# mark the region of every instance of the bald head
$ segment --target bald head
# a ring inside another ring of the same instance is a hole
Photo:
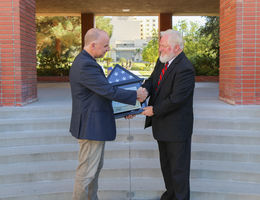
[[[109,38],[108,34],[104,31],[96,28],[91,28],[93,29],[88,30],[84,38],[85,42],[84,49],[94,58],[100,58],[104,56],[107,51],[109,51]]]
[[[89,45],[90,43],[95,41],[99,39],[102,36],[107,35],[108,37],[108,35],[105,31],[95,28],[91,28],[93,29],[88,30],[86,34],[85,35],[84,39],[85,43],[85,46]]]

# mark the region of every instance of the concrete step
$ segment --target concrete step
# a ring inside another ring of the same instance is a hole
[[[15,183],[22,183],[35,181],[52,180],[56,180],[69,179],[74,177],[78,161],[76,160],[63,160],[59,161],[46,161],[32,162],[20,163],[4,164],[0,164],[0,184]],[[130,176],[137,177],[162,177],[159,164],[159,159],[143,159],[127,158],[122,159],[105,159],[103,168],[100,177],[103,178],[125,178]]]
[[[21,163],[4,164],[0,164],[0,184],[15,183],[22,183],[36,181],[69,179],[74,177],[77,164],[77,160],[62,160],[60,161],[45,161]],[[192,160],[191,169],[191,178],[205,178],[215,180],[238,181],[243,182],[260,183],[260,169],[258,163],[242,162],[216,161],[200,160]],[[116,178],[137,177],[145,177],[158,178],[162,177],[158,158],[151,159],[141,158],[143,159],[129,158],[115,159],[105,159],[104,165],[100,177],[103,178]]]
[[[207,179],[225,181],[247,182],[260,184],[260,167],[259,163],[241,162],[222,161],[198,160],[192,160],[191,163],[191,178],[194,179]]]
[[[2,190],[0,191],[0,195],[2,200],[19,199],[19,200],[30,199],[39,199],[58,200],[60,199],[67,200],[71,199],[73,187],[73,179],[66,179],[68,180],[54,181],[44,181],[36,182],[25,184],[5,184],[1,185]],[[162,180],[156,179],[142,179],[138,178],[134,179],[124,178],[109,178],[105,179],[99,179],[99,193],[100,199],[109,200],[120,200],[135,199],[136,195],[140,196],[144,199],[149,199],[154,198],[157,192],[154,192],[154,190],[160,192],[160,189],[157,187],[163,188],[159,185],[162,185]],[[141,193],[145,193],[147,197],[146,197]],[[15,195],[13,191],[17,191]],[[13,190],[10,189],[12,186]],[[146,184],[146,186],[143,185]]]
[[[70,132],[66,129],[49,129],[45,130],[29,130],[5,132],[0,134],[0,147],[6,147],[25,146],[37,145],[52,144],[75,144],[76,140],[71,136]]]
[[[46,118],[36,118],[8,119],[1,119],[0,121],[1,133],[7,132],[18,131],[22,131],[39,130],[58,129],[69,129],[70,119],[70,117],[50,117]]]
[[[66,117],[71,116],[71,106],[62,106],[56,105],[42,106],[38,106],[28,105],[30,106],[16,107],[0,107],[0,120],[3,119],[16,119],[35,118],[54,117]]]
[[[7,163],[11,163],[39,161],[56,160],[72,160],[77,158],[78,148],[78,144],[51,144],[47,145],[36,145],[28,146],[6,147],[0,147],[0,164]],[[131,150],[131,155],[134,157],[144,157],[151,158],[158,157],[158,153],[157,144],[154,142],[143,142],[139,143],[119,142],[106,142],[105,156],[109,159],[112,158],[124,158],[129,156],[129,150]]]
[[[31,162],[35,161],[60,160],[73,160],[77,158],[78,148],[78,144],[52,144],[48,145],[36,145],[28,146],[6,147],[0,147],[0,164],[8,163]],[[192,143],[192,159],[197,160],[208,160],[242,162],[251,162],[260,163],[260,145],[240,145],[220,144]],[[158,149],[157,145],[155,141],[151,142],[107,142],[106,144],[105,155],[107,159],[124,158],[128,157],[130,152],[132,158],[158,158]]]
[[[214,103],[208,104],[210,103],[205,103],[201,101],[199,101],[194,103],[194,113],[195,117],[197,116],[201,117],[206,116],[220,118],[220,117],[227,118],[237,119],[237,118],[246,120],[253,118],[260,118],[260,106],[258,105],[245,105],[247,106],[239,105],[230,105],[225,103],[221,103],[219,102],[214,104]]]
[[[260,132],[258,131],[237,130],[227,129],[194,129],[193,133],[192,142],[195,143],[202,143],[223,144],[231,144],[250,145],[260,145]]]
[[[149,142],[149,141],[153,142],[156,140],[154,140],[151,127],[145,129],[142,127],[137,127],[137,128],[133,125],[130,129],[129,131],[129,128],[117,128],[117,132],[116,141],[131,141],[129,142],[140,141]]]
[[[7,164],[0,164],[0,185],[2,184],[19,183],[24,184],[22,183],[32,182],[52,180],[56,180],[71,179],[75,176],[75,171],[77,164],[77,160],[63,160],[61,161],[48,161],[30,162],[26,162]]]
[[[21,162],[35,162],[51,160],[71,160],[77,158],[78,146],[77,144],[51,144],[49,145],[36,145],[28,146],[6,147],[1,147],[0,150],[0,164],[20,163]]]
[[[248,120],[241,119],[223,118],[219,118],[206,116],[204,117],[195,117],[194,124],[194,129],[219,129],[223,130],[224,129],[238,130],[255,131],[259,131],[260,133],[260,119],[256,118],[255,118]]]
[[[17,131],[5,132],[0,134],[0,147],[24,146],[27,145],[29,146],[39,144],[37,145],[52,144],[74,144],[78,142],[71,136],[70,132],[66,129],[50,129],[48,130],[43,130]],[[225,129],[227,130],[209,129],[194,129],[192,142],[195,143],[230,144],[251,145],[260,145],[260,133],[257,131],[235,130]],[[118,128],[117,133],[116,142],[155,142],[153,137],[151,128],[144,129],[142,128],[123,128]]]
[[[30,130],[12,131],[8,131],[0,133],[0,147],[24,146],[28,145],[28,146],[32,145],[57,144],[75,144],[76,142],[75,138],[71,136],[71,134],[68,129],[41,129],[39,130]],[[129,141],[154,141],[151,128],[144,129],[142,128],[128,128],[117,128],[117,134],[116,141],[126,142]]]
[[[237,106],[227,104],[222,102],[218,102],[214,104],[212,102],[210,105],[200,100],[200,101],[194,103],[194,112],[195,116],[202,116],[200,117],[206,116],[213,117],[236,118],[245,119],[256,118],[260,118],[260,105],[247,105],[245,106],[241,105]],[[0,107],[0,119],[8,119],[31,118],[56,117],[71,117],[71,105],[53,105],[51,104],[47,106],[36,106],[32,105],[21,107]],[[145,117],[140,115],[142,119]]]
[[[72,137],[68,131],[70,120],[70,107],[63,110],[65,106],[43,108],[28,108],[24,109],[7,111],[5,107],[0,109],[0,199],[7,200],[47,200],[71,199],[78,149],[77,140]],[[204,100],[194,105],[195,115],[195,122],[192,149],[191,182],[192,200],[259,200],[260,170],[260,128],[258,107],[241,107],[226,105],[224,110],[221,104],[215,105],[202,104]],[[159,162],[157,145],[152,136],[152,129],[143,129],[145,117],[139,115],[132,120],[120,119],[116,120],[117,126],[117,137],[116,141],[106,143],[104,167],[100,176],[100,196],[102,200],[134,199],[139,200],[158,200],[164,188]]]
[[[56,129],[69,130],[70,121],[70,117],[52,117],[54,118],[48,117],[50,118],[35,118],[13,119],[1,119],[0,122],[1,129],[1,133],[16,131],[21,131],[28,130],[26,131],[35,130],[41,130]],[[260,119],[255,118],[250,120],[239,119],[221,118],[199,117],[195,118],[194,129],[217,129],[237,130],[256,131],[260,131],[260,122],[259,124]],[[128,128],[132,129],[139,128],[144,128],[144,118],[140,117],[131,120],[121,119],[116,120],[116,124],[117,128]]]
[[[119,128],[144,128],[145,121],[145,117],[142,115],[138,115],[132,119],[127,119],[121,118],[116,120],[116,127]]]
[[[197,143],[193,143],[192,146],[192,159],[197,160],[208,160],[223,161],[242,162],[246,162],[259,163],[260,161],[260,147],[257,145],[241,145],[219,144],[215,144]]]
[[[259,200],[260,198],[260,184],[251,183],[247,183],[231,181],[212,180],[204,179],[191,179],[191,199],[194,200],[227,200]]]
[[[22,183],[12,184],[1,184],[0,187],[1,187],[0,194],[1,200],[13,200],[17,199],[18,200],[41,199],[41,200],[46,199],[51,200],[64,198],[65,199],[71,199],[71,195],[73,184],[73,180],[71,179],[64,179],[66,180],[50,181],[45,181],[33,182],[21,184]]]
[[[58,144],[75,144],[76,142],[75,138],[72,137],[68,129],[47,129],[45,130],[32,130],[14,131],[10,131],[4,132],[0,134],[0,147],[6,147],[31,145]],[[260,145],[260,132],[256,131],[239,130],[225,129],[194,129],[193,134],[192,143],[201,143],[224,144],[229,144],[252,145]],[[142,128],[123,128],[117,128],[117,133],[116,142],[153,142],[155,141],[153,137],[151,128],[144,129]]]
[[[51,117],[24,118],[10,119],[1,119],[0,122],[1,129],[1,133],[13,131],[34,130],[58,129],[65,129],[69,130],[70,120],[70,116],[63,116],[55,117],[57,116]],[[144,118],[142,117],[136,117],[135,119],[129,120],[124,119],[124,118],[116,120],[116,127],[119,128],[124,128],[128,127],[133,128],[144,128]]]
[[[163,192],[164,188],[162,179],[156,178],[119,178],[121,179],[113,178],[109,178],[105,179],[100,179],[99,184],[99,195],[101,199],[108,200],[125,200],[129,199],[138,200],[159,199],[160,194]],[[236,182],[202,179],[191,179],[191,200],[218,200],[222,199],[255,200],[259,200],[260,196],[260,184]],[[71,199],[73,184],[73,179],[64,179],[66,180],[52,181],[44,181],[21,184],[2,184],[1,186],[0,195],[2,200],[12,200],[39,199],[58,200],[60,199],[67,200]]]

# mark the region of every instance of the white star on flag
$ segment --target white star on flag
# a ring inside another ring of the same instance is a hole
[[[130,71],[126,71],[128,70],[121,68],[123,67],[115,67],[111,72],[108,79],[109,83],[112,83],[124,81],[131,80],[135,79],[135,75],[133,75]]]

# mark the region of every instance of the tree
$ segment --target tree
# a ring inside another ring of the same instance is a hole
[[[37,62],[38,64],[37,69],[38,75],[67,75],[69,70],[70,64],[75,56],[80,50],[81,44],[81,29],[79,17],[62,17],[58,16],[54,17],[46,17],[40,16],[36,18],[36,22],[37,28],[36,32],[37,44]]]
[[[204,18],[206,18],[206,21],[205,26],[201,27],[199,30],[201,36],[205,36],[210,38],[209,39],[211,42],[210,48],[212,52],[212,53],[216,54],[217,59],[216,60],[216,64],[219,68],[219,17],[215,16],[208,16]]]
[[[126,66],[127,61],[124,57],[120,57],[119,62],[120,62],[122,67]]]
[[[173,28],[183,33],[183,37],[185,42],[184,49],[184,51],[186,55],[192,63],[194,65],[196,72],[197,75],[218,75],[218,55],[214,49],[212,49],[213,44],[211,43],[215,42],[212,40],[210,35],[205,34],[201,34],[201,29],[204,27],[200,27],[197,23],[191,22],[188,25],[187,21],[183,20],[184,21],[181,21],[175,26]]]
[[[158,35],[157,31],[153,30],[153,34],[152,38],[148,43],[146,47],[145,46],[142,53],[142,57],[143,61],[149,62],[148,63],[147,67],[148,69],[152,66],[151,65],[155,63],[158,57],[158,50],[159,46],[158,39]]]
[[[95,17],[96,27],[107,32],[110,38],[112,36],[113,26],[111,23],[111,18],[106,18],[102,16],[97,16]]]
[[[81,24],[80,17],[69,17],[57,16],[53,17],[37,16],[36,19],[36,23],[37,27],[36,31],[37,45],[37,62],[38,64],[37,69],[38,75],[67,75],[72,62],[76,55],[80,52],[81,48]],[[110,23],[111,19],[103,17],[96,17],[96,24],[97,28],[104,30],[108,32],[111,37],[112,34],[112,26]]]
[[[102,59],[106,62],[106,66],[109,67],[110,62],[112,62],[114,60],[110,57],[105,57]]]
[[[51,46],[54,42],[55,43],[55,47],[58,54],[61,54],[63,49],[64,50],[68,49],[72,47],[78,47],[78,51],[79,50],[81,42],[81,29],[79,17],[63,17],[59,16],[53,17],[48,17],[38,16],[40,17],[36,17],[36,21],[37,29],[36,33],[37,39],[37,50],[41,50],[47,46]]]

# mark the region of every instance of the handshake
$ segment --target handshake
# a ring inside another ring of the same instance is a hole
[[[137,100],[140,102],[144,102],[146,99],[148,95],[148,90],[147,92],[146,88],[140,87],[139,89],[138,87],[137,94]],[[140,114],[147,116],[152,116],[154,115],[153,110],[153,106],[148,106],[142,109],[145,110]],[[129,115],[124,117],[126,118],[124,119],[131,119],[136,116],[134,115]]]
[[[140,102],[144,102],[148,95],[148,90],[147,92],[146,88],[141,87],[137,89],[139,90],[135,91],[137,92],[137,100]]]

